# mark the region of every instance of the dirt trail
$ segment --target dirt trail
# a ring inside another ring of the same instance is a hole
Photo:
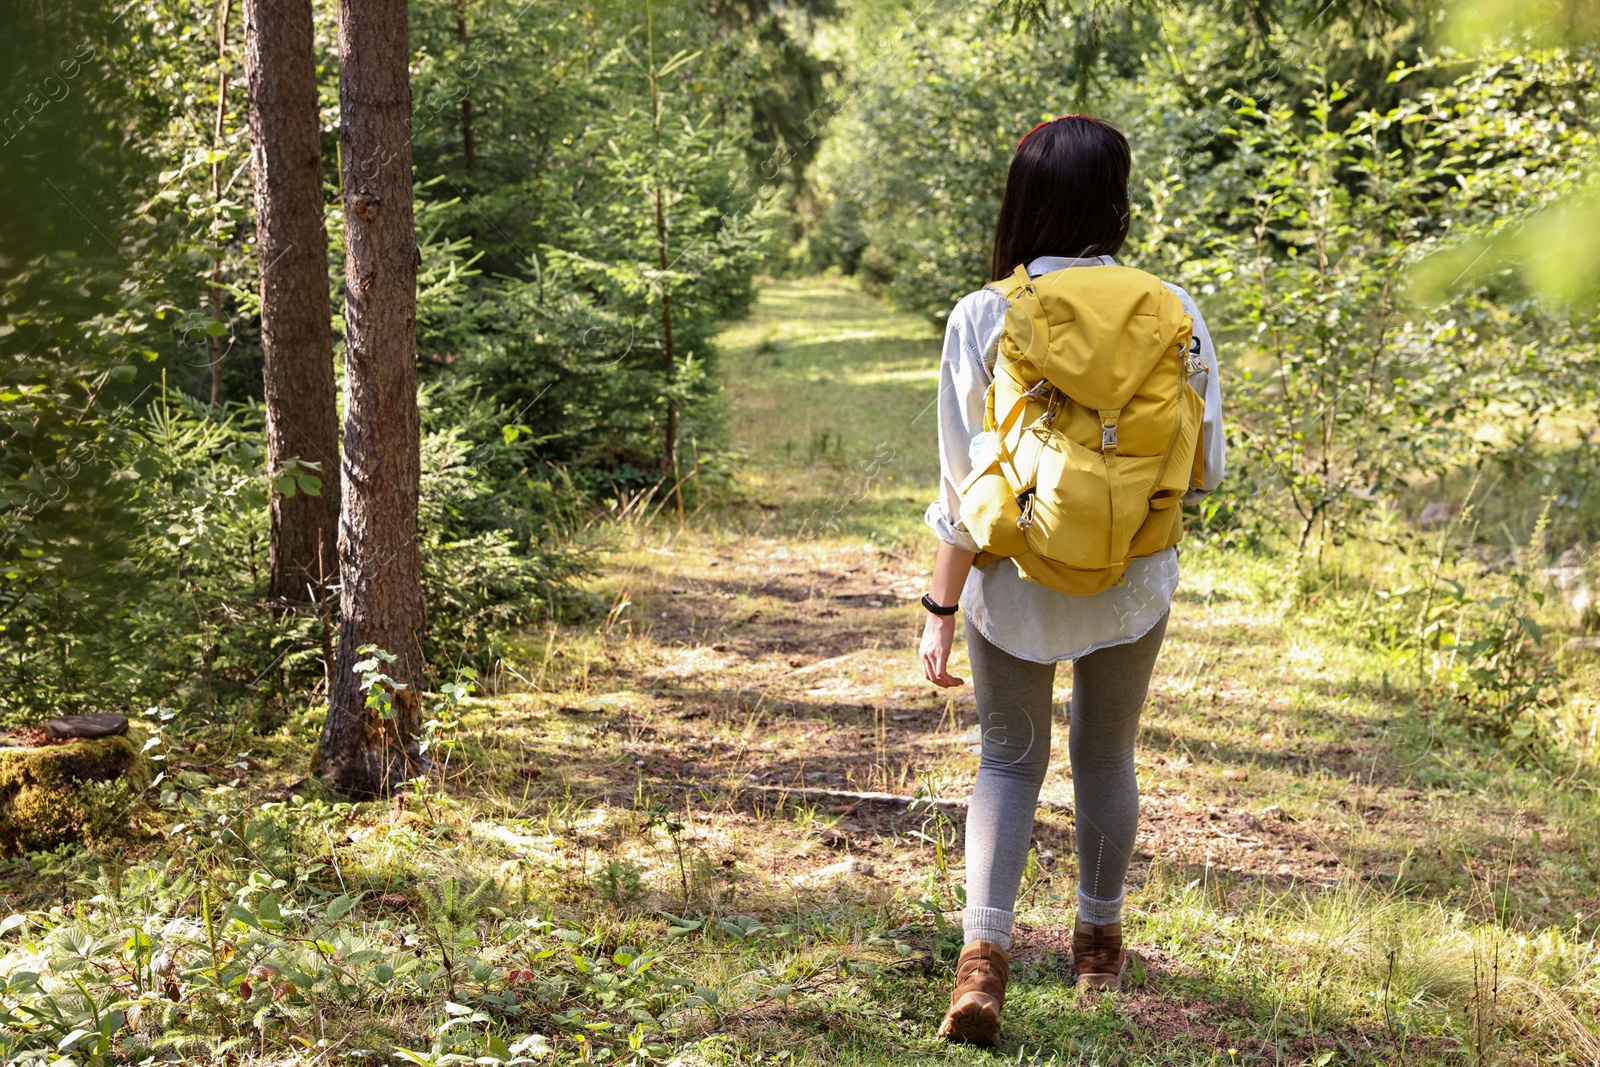
[[[914,655],[932,540],[920,526],[920,511],[933,494],[932,427],[914,416],[933,396],[938,340],[926,327],[884,313],[845,285],[777,285],[751,319],[725,337],[740,478],[748,502],[684,523],[642,524],[595,588],[613,604],[585,690],[628,712],[617,741],[573,760],[572,774],[615,799],[644,788],[719,812],[696,830],[701,847],[749,876],[740,892],[757,894],[756,883],[799,885],[847,855],[882,888],[911,891],[928,878],[938,834],[959,866],[960,818],[943,822],[924,807],[818,793],[880,792],[961,799],[969,793],[976,764],[971,686],[943,694],[919,679]],[[1406,754],[1395,751],[1384,726],[1385,708],[1346,687],[1335,649],[1282,631],[1269,604],[1201,564],[1186,577],[1148,706],[1138,759],[1144,804],[1133,891],[1159,866],[1167,876],[1326,886],[1353,872],[1390,879],[1403,853],[1440,815],[1404,777]],[[1071,783],[1059,715],[1055,758],[1034,829],[1041,870],[1069,885],[1072,869]],[[898,457],[893,472],[861,473],[885,448]],[[798,807],[790,835],[773,830],[771,813]],[[582,718],[564,695],[542,710]],[[779,411],[803,411],[805,425],[775,424]],[[825,440],[821,455],[796,447],[795,440]],[[1058,697],[1067,696],[1071,670],[1058,674]]]

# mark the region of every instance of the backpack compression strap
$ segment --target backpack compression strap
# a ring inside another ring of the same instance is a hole
[[[1118,461],[1118,424],[1122,409],[1098,409],[1102,430],[1102,458],[1106,468],[1111,493],[1110,508],[1111,527],[1110,534],[1112,546],[1126,544],[1125,538],[1131,501],[1126,499],[1118,478],[1112,476],[1112,468]]]
[[[1010,466],[1012,483],[1020,492],[1029,488],[1016,464],[1015,457],[1006,444],[1006,437],[1013,430],[1024,411],[1028,401],[1041,395],[1041,387],[1049,384],[1042,380],[1029,390],[1022,382],[1016,382],[1024,392],[1003,419],[997,419],[994,406],[995,387],[992,381],[986,395],[986,410],[985,429],[995,433],[996,450],[1004,471],[1006,467]],[[990,283],[988,287],[1001,295],[1011,304],[1032,281],[1025,264],[1019,264],[1008,277]],[[994,374],[1007,373],[997,362]]]

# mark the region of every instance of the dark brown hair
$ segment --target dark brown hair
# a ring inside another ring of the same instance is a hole
[[[1040,255],[1078,256],[1115,255],[1125,241],[1129,227],[1128,181],[1131,167],[1131,150],[1123,134],[1106,121],[1076,114],[1039,125],[1021,140],[1010,167],[994,236],[991,279],[998,281]]]

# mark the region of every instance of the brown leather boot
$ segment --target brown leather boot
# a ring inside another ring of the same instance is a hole
[[[951,1005],[938,1030],[938,1035],[953,1041],[992,1046],[999,1044],[1000,1018],[1009,972],[1009,955],[994,942],[979,940],[965,946],[958,959],[956,984],[951,997]]]
[[[1130,954],[1124,950],[1120,923],[1103,926],[1094,926],[1080,920],[1075,922],[1069,963],[1073,966],[1079,989],[1092,989],[1115,992],[1121,990],[1121,979]]]

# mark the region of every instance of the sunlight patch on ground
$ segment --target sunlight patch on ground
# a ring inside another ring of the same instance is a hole
[[[498,821],[479,819],[470,824],[473,833],[525,853],[532,853],[543,857],[559,854],[559,846],[552,852],[552,845],[556,844],[549,835],[532,836]]]
[[[864,372],[850,372],[845,378],[851,385],[868,385],[895,382],[909,382],[937,384],[939,372],[937,367],[907,370]]]
[[[691,678],[721,670],[730,665],[736,658],[718,652],[707,646],[664,650],[660,655],[660,662],[654,674],[657,678],[668,677]]]
[[[1334,677],[1327,664],[1327,651],[1322,643],[1292,638],[1287,644],[1282,656],[1285,667],[1295,672],[1299,677],[1309,679],[1326,679]]]

